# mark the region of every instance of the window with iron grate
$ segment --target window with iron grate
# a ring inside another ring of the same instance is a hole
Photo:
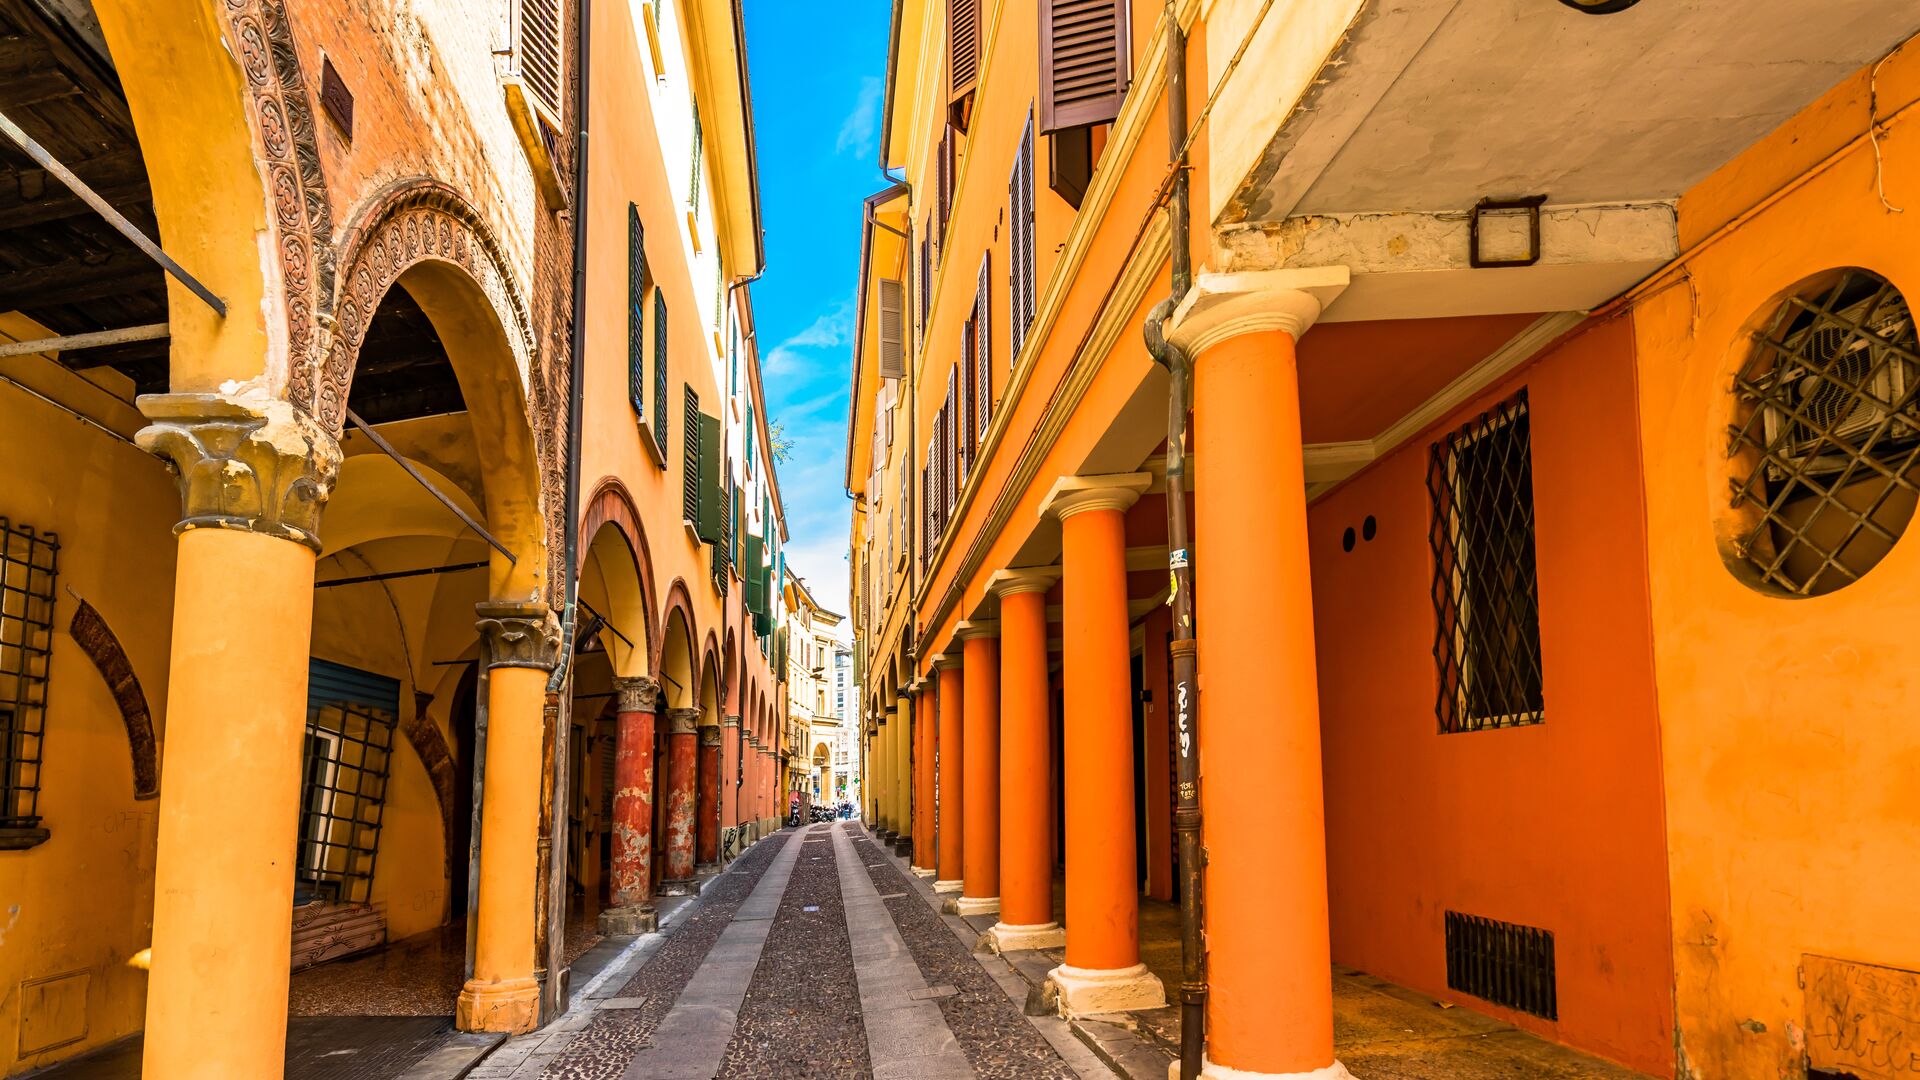
[[[1544,720],[1528,399],[1524,389],[1431,446],[1428,477],[1433,512],[1429,536],[1434,559],[1432,598],[1436,613],[1435,657],[1439,675],[1437,713],[1441,732],[1452,733],[1539,723]]]
[[[305,735],[298,855],[295,877],[299,894],[332,902],[364,903],[370,898],[399,704],[399,681],[315,658],[309,661],[308,711]]]
[[[1855,582],[1883,559],[1911,521],[1920,487],[1920,404],[1920,348],[1911,311],[1901,293],[1886,278],[1852,267],[1802,281],[1756,329],[1752,349],[1733,379],[1734,414],[1728,432],[1730,498],[1719,529],[1724,557],[1739,577],[1763,592],[1790,597],[1820,596]]]
[[[49,838],[38,811],[47,686],[52,644],[59,542],[56,535],[0,517],[0,850],[33,847]]]

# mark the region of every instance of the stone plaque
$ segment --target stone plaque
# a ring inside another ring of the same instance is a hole
[[[1809,955],[1803,957],[1802,978],[1805,994],[1809,1066],[1812,1070],[1853,1075],[1861,1080],[1909,1080],[1920,1075],[1920,973]]]

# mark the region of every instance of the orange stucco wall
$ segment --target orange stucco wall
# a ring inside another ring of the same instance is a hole
[[[1759,594],[1729,574],[1716,543],[1713,514],[1724,504],[1729,373],[1745,359],[1747,322],[1803,277],[1837,266],[1860,266],[1888,276],[1913,303],[1920,293],[1920,134],[1904,115],[1880,138],[1888,198],[1909,212],[1894,214],[1880,204],[1868,128],[1868,76],[1863,70],[1681,200],[1682,236],[1696,244],[1778,191],[1785,194],[1688,258],[1684,270],[1651,287],[1634,312],[1644,404],[1640,434],[1649,470],[1646,486],[1656,673],[1663,717],[1672,885],[1678,1038],[1683,1064],[1698,1078],[1798,1076],[1809,1025],[1797,971],[1805,954],[1920,970],[1920,931],[1911,900],[1920,887],[1920,804],[1912,789],[1920,761],[1920,727],[1914,722],[1914,626],[1920,622],[1920,538],[1906,535],[1862,581],[1816,599],[1790,600]],[[1889,59],[1878,77],[1879,116],[1892,116],[1920,96],[1920,58],[1909,51]],[[1830,168],[1808,175],[1810,167],[1850,144]]]
[[[1651,666],[1631,326],[1620,320],[1590,327],[1315,504],[1309,515],[1324,750],[1333,959],[1427,993],[1501,1015],[1531,1030],[1658,1075],[1672,1075],[1671,983],[1657,714]],[[1431,440],[1523,386],[1529,391],[1546,721],[1529,727],[1444,735],[1438,732],[1427,457]],[[1560,1020],[1555,1024],[1496,1008],[1446,987],[1443,913],[1448,910],[1546,928],[1555,935]],[[1377,518],[1378,536],[1344,553],[1341,534]]]

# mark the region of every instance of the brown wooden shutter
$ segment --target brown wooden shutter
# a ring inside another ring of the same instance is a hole
[[[1128,37],[1125,7],[1121,0],[1040,0],[1040,119],[1042,133],[1112,121],[1117,115],[1129,81]]]
[[[905,322],[904,317],[905,290],[901,281],[881,278],[878,282],[879,318],[878,330],[880,375],[882,379],[898,379],[904,376]]]
[[[1033,120],[1030,113],[1010,181],[1009,263],[1010,367],[1016,362],[1035,314],[1037,273],[1034,228],[1035,209],[1033,160],[1034,156]]]
[[[531,94],[556,124],[562,116],[563,54],[560,0],[519,0],[516,25],[521,76]]]
[[[919,250],[917,323],[919,339],[923,341],[930,304],[932,268],[930,253],[930,237],[923,235],[920,240]]]
[[[974,322],[975,326],[974,337],[976,356],[976,388],[974,393],[976,408],[976,431],[974,437],[976,442],[984,440],[990,421],[992,406],[991,373],[991,306],[990,252],[982,255],[976,294]]]
[[[948,496],[949,508],[956,502],[966,479],[966,461],[961,454],[964,409],[962,385],[959,380],[960,372],[957,365],[949,369],[947,414],[948,422],[949,455],[952,467]]]
[[[950,108],[961,105],[976,87],[979,67],[981,6],[980,0],[947,0],[948,17],[949,73],[949,89],[948,100]]]
[[[947,225],[950,219],[951,206],[955,179],[955,148],[954,129],[950,124],[944,127],[937,162],[937,218],[935,228],[935,245],[934,256],[936,267],[943,261]]]

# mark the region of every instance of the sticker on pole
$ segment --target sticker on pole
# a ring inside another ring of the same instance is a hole
[[[1187,549],[1176,549],[1169,552],[1169,565],[1171,570],[1181,570],[1189,566]]]

